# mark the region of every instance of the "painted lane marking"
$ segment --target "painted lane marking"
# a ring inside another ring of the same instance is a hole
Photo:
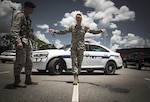
[[[79,82],[77,85],[73,85],[73,91],[72,98],[72,102],[79,102]]]
[[[0,72],[0,74],[7,74],[11,72],[9,71],[2,71],[4,72]]]
[[[150,78],[144,78],[145,80],[150,81]]]

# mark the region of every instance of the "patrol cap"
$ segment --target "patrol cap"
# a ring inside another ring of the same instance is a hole
[[[24,4],[24,6],[29,6],[27,7],[35,8],[36,6],[36,5],[29,1],[26,1]]]

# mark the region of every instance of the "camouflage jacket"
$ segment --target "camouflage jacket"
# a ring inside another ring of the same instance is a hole
[[[101,30],[90,30],[89,27],[82,25],[80,26],[74,25],[68,28],[69,29],[61,30],[55,30],[54,33],[59,34],[66,34],[70,32],[72,33],[71,48],[73,49],[84,50],[84,45],[85,47],[84,42],[84,37],[86,33],[87,32],[95,34],[98,34],[102,32]]]
[[[14,38],[16,43],[20,43],[21,42],[27,44],[28,44],[28,40],[31,36],[32,38],[33,32],[33,30],[31,26],[31,21],[28,15],[25,15],[24,12],[19,12],[21,13],[17,13],[14,19],[11,29],[10,33],[13,38]]]

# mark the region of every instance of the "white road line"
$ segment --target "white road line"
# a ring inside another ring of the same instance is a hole
[[[4,72],[0,72],[0,74],[7,74],[11,72],[9,71],[2,71]]]
[[[145,80],[150,81],[150,78],[144,78]]]
[[[79,82],[78,84],[73,86],[73,91],[72,98],[72,102],[79,102]]]

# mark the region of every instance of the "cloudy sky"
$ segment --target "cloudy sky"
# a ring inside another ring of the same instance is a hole
[[[85,39],[89,39],[90,41],[97,42],[110,48],[114,50],[120,48],[150,47],[150,31],[148,27],[150,26],[149,20],[150,16],[149,11],[148,13],[149,7],[149,5],[148,0],[140,1],[142,0],[29,0],[36,4],[37,7],[34,10],[33,14],[31,15],[30,16],[32,20],[32,25],[34,29],[34,33],[36,37],[48,43],[52,43],[56,45],[58,47],[60,47],[71,42],[71,34],[61,35],[57,35],[53,36],[52,34],[47,31],[51,28],[56,29],[64,29],[75,23],[75,19],[74,18],[76,13],[79,12],[83,14],[83,24],[84,24],[88,26],[92,29],[98,29],[105,28],[108,32],[108,36],[104,36],[103,34],[95,35],[90,34],[86,34]],[[10,25],[11,27],[12,11],[12,7],[16,9],[14,13],[14,15],[21,10],[25,1],[26,0],[1,0],[0,3],[0,34],[9,33]]]

